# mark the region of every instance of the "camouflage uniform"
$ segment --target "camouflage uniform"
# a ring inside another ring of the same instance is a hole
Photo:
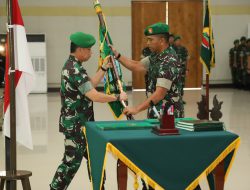
[[[83,157],[87,159],[86,142],[83,134],[82,133],[82,128],[85,122],[94,120],[93,102],[84,95],[93,88],[86,71],[81,64],[74,56],[70,56],[66,62],[62,70],[61,77],[61,113],[59,121],[59,131],[65,135],[64,146],[65,144],[65,150],[63,159],[56,172],[52,182],[50,185],[51,189],[61,190],[65,190],[68,186],[79,168]]]
[[[239,61],[238,67],[237,71],[238,70],[237,74],[238,72],[238,77],[237,75],[238,79],[239,87],[241,88],[245,86],[245,71],[244,71],[246,60],[246,52],[247,46],[246,48],[245,44],[241,44],[238,49],[238,53],[239,59],[238,57]]]
[[[147,90],[146,88],[147,95],[151,94],[155,92],[157,86],[165,86],[168,90],[167,94],[164,99],[157,104],[156,107],[159,112],[163,103],[167,105],[174,105],[174,114],[176,118],[184,117],[184,110],[183,103],[181,95],[181,87],[182,89],[181,80],[181,74],[182,68],[180,63],[174,50],[170,47],[159,54],[154,53],[140,61],[144,64],[148,71],[148,77],[146,82]],[[151,106],[148,111],[148,118],[155,118],[154,113]]]
[[[230,66],[232,77],[233,84],[235,87],[237,83],[236,79],[237,65],[237,48],[235,47],[233,48],[231,48],[229,52]]]
[[[182,73],[181,78],[182,88],[181,93],[182,97],[184,94],[184,90],[183,90],[185,86],[185,82],[186,74],[187,64],[188,50],[183,46],[178,46],[180,47],[174,46],[174,50],[175,50],[180,62],[182,67]]]
[[[244,44],[240,44],[237,50],[237,60],[236,77],[236,86],[237,88],[241,88],[243,87],[244,73],[244,55],[246,51],[246,45]]]
[[[244,80],[245,89],[248,89],[249,91],[250,87],[250,70],[248,65],[249,65],[250,57],[249,59],[250,55],[250,47],[247,47],[246,52],[245,66],[244,73],[245,71]]]

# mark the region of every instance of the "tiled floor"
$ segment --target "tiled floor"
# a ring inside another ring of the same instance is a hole
[[[60,106],[60,98],[58,93],[50,93],[48,94],[33,94],[29,97],[34,150],[28,150],[22,146],[18,146],[18,156],[17,154],[18,169],[23,169],[32,171],[31,184],[33,190],[45,190],[50,188],[48,186],[61,159],[63,154],[63,135],[58,132],[58,121]],[[217,93],[219,101],[223,101],[222,109],[223,115],[222,120],[225,122],[227,129],[240,135],[241,139],[241,144],[231,171],[225,186],[225,190],[250,190],[249,176],[250,172],[250,99],[250,92],[246,91],[227,89],[212,89],[210,95],[210,102],[212,105],[212,97]],[[82,165],[70,186],[68,190],[91,190],[88,178],[85,161],[84,160]],[[200,99],[201,91],[185,91],[185,100],[187,103],[185,107],[185,112],[187,117],[195,117],[197,113],[197,103]],[[111,190],[116,190],[116,159],[109,154],[107,166],[107,174],[106,189]],[[95,116],[96,120],[112,120],[112,116],[106,104],[95,104]],[[145,97],[144,92],[129,92],[129,99],[130,105],[134,105],[140,103]],[[0,134],[0,170],[4,170],[4,138]],[[133,175],[129,173],[128,189],[133,190]],[[134,117],[137,119],[145,119],[146,112],[143,112]],[[205,180],[201,183],[204,190],[208,189]],[[18,184],[18,190],[21,189],[20,184]]]

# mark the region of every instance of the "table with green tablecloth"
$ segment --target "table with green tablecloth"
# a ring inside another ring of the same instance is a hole
[[[227,177],[240,141],[238,135],[225,131],[190,132],[185,130],[180,130],[180,135],[166,136],[159,136],[151,132],[151,127],[160,124],[153,120],[139,120],[137,121],[111,121],[87,122],[84,129],[84,133],[87,139],[88,151],[91,174],[92,178],[93,190],[100,190],[104,173],[107,152],[110,152],[127,165],[137,176],[142,178],[151,186],[157,189],[174,190],[193,190],[198,184],[200,179],[209,175],[215,169],[217,165],[223,161],[223,166],[225,173],[225,180]]]

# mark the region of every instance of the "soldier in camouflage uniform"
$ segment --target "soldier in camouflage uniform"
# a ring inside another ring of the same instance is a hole
[[[86,142],[82,130],[85,122],[90,121],[94,121],[93,102],[109,102],[122,100],[126,100],[127,96],[124,92],[119,95],[107,95],[96,91],[95,88],[104,76],[105,72],[110,65],[110,63],[106,64],[108,59],[105,59],[105,63],[92,79],[88,75],[81,62],[85,62],[92,56],[91,48],[96,42],[95,38],[91,35],[80,32],[70,35],[71,45],[71,53],[68,59],[64,65],[61,74],[61,112],[59,122],[59,131],[63,133],[65,137],[64,142],[65,150],[63,159],[57,170],[50,186],[51,190],[66,190],[80,166],[83,157],[88,158],[86,148]]]
[[[174,42],[175,42],[173,47],[176,52],[177,55],[182,66],[182,74],[181,79],[182,87],[181,94],[183,97],[184,93],[185,81],[186,77],[187,67],[188,54],[188,50],[183,46],[182,47],[181,41],[181,37],[177,35],[178,36],[175,36]]]
[[[250,38],[248,38],[246,42],[246,47],[248,53],[250,50]]]
[[[169,41],[168,39],[169,43],[169,46],[172,47],[174,46],[174,41],[175,37],[174,34],[170,34],[169,37]]]
[[[237,53],[239,45],[239,40],[237,39],[238,40],[234,40],[234,47],[230,49],[229,54],[230,58],[229,56],[230,61],[229,59],[230,62],[229,63],[231,71],[233,84],[236,88],[236,83],[237,83],[236,79],[237,63]]]
[[[240,40],[240,44],[237,51],[237,62],[236,79],[236,87],[239,88],[243,88],[244,86],[244,64],[245,60],[246,46],[246,39],[243,35]]]
[[[238,51],[245,51],[247,47],[246,44],[246,37],[242,36],[240,39],[240,44],[238,48]]]
[[[242,80],[244,88],[244,89],[249,90],[250,88],[250,62],[249,64],[250,58],[250,39],[247,39],[246,44],[246,48],[244,52],[243,65],[243,76]]]
[[[250,87],[250,38],[249,38],[246,43],[247,43],[247,88],[249,91]]]
[[[119,61],[127,68],[132,71],[148,71],[147,86],[147,91],[148,97],[146,101],[136,107],[130,108],[125,109],[124,113],[129,114],[135,114],[148,108],[149,110],[148,118],[155,118],[154,111],[153,113],[151,102],[155,105],[158,111],[160,110],[163,104],[174,105],[175,111],[175,117],[184,117],[184,110],[182,102],[181,93],[181,65],[178,60],[177,56],[175,52],[169,45],[169,28],[167,24],[161,23],[157,23],[147,27],[144,32],[145,36],[147,36],[147,44],[150,49],[152,53],[148,56],[139,61],[130,60],[124,56],[120,56],[120,54],[113,48],[115,55],[119,57]]]

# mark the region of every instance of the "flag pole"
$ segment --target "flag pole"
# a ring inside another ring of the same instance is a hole
[[[123,89],[120,77],[119,76],[115,63],[115,60],[113,56],[111,56],[110,59],[111,65],[112,63],[112,68],[116,81],[116,83],[121,94],[122,91],[123,93]],[[99,21],[101,26],[106,28],[106,24],[105,23],[103,13],[100,4],[99,0],[95,0],[94,3],[94,7],[96,11],[97,17],[98,15]],[[104,34],[104,38],[106,42],[109,46],[111,45],[110,41],[107,35]],[[127,115],[127,119],[130,120],[134,120],[134,117],[131,115]],[[127,107],[126,103],[122,99],[121,103],[125,109]],[[111,47],[110,50],[112,51]]]
[[[16,122],[16,111],[15,90],[15,68],[14,47],[14,37],[12,18],[13,13],[12,12],[12,6],[13,8],[12,0],[7,0],[7,10],[8,30],[8,50],[9,68],[5,68],[9,70],[8,75],[9,73],[10,89],[10,138],[6,138],[6,171],[10,171],[14,176],[16,173]],[[16,183],[17,182],[13,181],[9,183],[7,181],[7,190],[15,190],[16,188]]]
[[[118,188],[119,190],[123,189],[127,189],[127,183],[128,173],[127,166],[119,159],[118,158],[117,165],[117,180]],[[99,19],[100,24],[101,26],[106,28],[106,25],[104,20],[104,16],[100,5],[99,0],[94,0],[94,6]],[[112,57],[111,55],[110,60],[113,66],[113,71],[116,81],[120,93],[123,92],[123,89],[120,77],[119,76],[115,63],[115,60],[113,56]],[[110,45],[111,45],[110,41],[107,35],[104,34],[104,38],[107,44]],[[134,120],[134,118],[131,114],[126,116],[127,118],[127,120]],[[121,103],[125,109],[127,106],[125,102],[126,101],[121,101]],[[110,49],[112,52],[111,48]]]
[[[206,119],[209,120],[209,80],[210,76],[209,78],[209,74],[210,73],[206,72],[206,112],[207,114]],[[205,3],[205,7],[209,6],[208,1],[209,0],[206,0]]]
[[[207,114],[206,119],[209,120],[209,73],[206,73],[206,112]]]

